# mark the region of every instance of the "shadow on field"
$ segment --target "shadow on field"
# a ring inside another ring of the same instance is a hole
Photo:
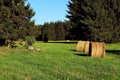
[[[88,56],[88,54],[82,53],[77,53],[73,55],[80,56]],[[70,51],[76,52],[77,52],[77,51],[73,49]]]
[[[120,50],[106,50],[106,52],[108,52],[112,54],[115,54],[120,56]]]
[[[71,51],[76,52],[78,52],[74,49],[71,49]]]
[[[82,56],[89,56],[86,54],[75,54],[73,55]]]

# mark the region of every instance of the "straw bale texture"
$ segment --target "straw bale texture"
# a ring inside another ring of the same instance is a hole
[[[91,42],[90,44],[89,51],[89,55],[92,57],[105,57],[105,43],[103,42]]]
[[[76,48],[76,51],[81,52],[83,52],[84,51],[85,41],[78,41]]]
[[[90,43],[91,42],[87,41],[86,40],[84,48],[84,52],[89,52],[89,47]]]
[[[76,51],[81,52],[89,52],[89,46],[90,42],[88,41],[78,41],[76,49]]]

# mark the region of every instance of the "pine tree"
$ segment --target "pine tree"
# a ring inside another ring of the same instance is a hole
[[[71,21],[73,28],[72,30],[71,28],[71,34],[73,35],[74,39],[79,39],[84,40],[89,39],[89,35],[87,34],[90,34],[89,27],[87,25],[90,21],[84,18],[88,18],[89,20],[89,16],[85,15],[88,13],[87,10],[86,0],[85,1],[83,0],[71,0],[70,2],[69,0],[68,9],[69,9],[68,14],[66,17],[69,18],[70,22]],[[85,23],[81,20],[86,20],[86,22]],[[86,9],[85,7],[86,5]]]
[[[63,22],[59,21],[58,21],[56,22],[55,23],[55,27],[54,25],[55,28],[56,40],[64,40],[65,38],[65,32]]]
[[[69,35],[70,37],[69,30],[71,29],[71,25],[70,22],[66,21],[67,22],[58,21],[56,22],[45,23],[41,26],[41,30],[39,31],[41,31],[41,35],[39,35],[38,38],[41,38],[42,35],[42,39],[44,39],[45,36],[47,36],[49,40],[61,40],[68,39]],[[40,26],[39,25],[39,27],[40,27]],[[70,39],[70,38],[69,37],[69,39]]]
[[[71,0],[68,5],[68,9],[69,9],[67,17],[72,23],[74,27],[75,28],[71,31],[76,35],[81,37],[79,39],[89,40],[98,41],[115,42],[116,42],[120,41],[119,36],[120,36],[120,32],[117,30],[120,30],[120,8],[119,4],[120,6],[120,1],[118,0],[96,0],[98,1],[94,0]],[[75,32],[76,30],[76,34]]]
[[[34,32],[33,32],[35,28],[34,25],[34,21],[31,21],[31,19],[35,14],[31,8],[30,9],[30,4],[25,5],[25,1],[27,0],[1,0],[0,3],[0,33],[3,35],[0,35],[0,38],[12,40],[23,39],[26,37],[24,36],[29,36],[34,35]]]
[[[48,36],[49,40],[55,40],[56,35],[55,30],[54,24],[56,24],[54,22],[50,22],[49,24],[49,28],[48,26],[49,30],[48,34],[49,32]]]

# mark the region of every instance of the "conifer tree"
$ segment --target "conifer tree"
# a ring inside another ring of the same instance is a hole
[[[31,21],[31,19],[35,14],[31,8],[30,9],[30,4],[25,5],[25,1],[27,0],[1,0],[0,3],[0,35],[1,33],[0,38],[12,40],[23,39],[26,37],[24,36],[29,36],[34,35],[34,32],[33,32],[35,28],[34,25],[34,21]]]
[[[120,0],[96,0],[98,1],[94,0],[71,0],[70,2],[69,0],[68,9],[69,9],[67,17],[72,23],[74,27],[75,28],[71,31],[74,32],[74,35],[81,36],[76,38],[87,40],[99,41],[114,42],[118,42],[120,41],[119,36],[120,38],[120,32],[117,30],[120,30]]]

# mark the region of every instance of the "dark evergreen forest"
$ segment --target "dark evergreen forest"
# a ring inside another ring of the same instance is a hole
[[[35,40],[46,40],[44,39],[53,40],[81,40],[98,41],[102,41],[111,43],[114,42],[120,42],[120,0],[76,0],[70,0],[66,6],[68,7],[67,13],[66,16],[69,20],[67,21],[59,21],[47,23],[47,22],[42,25],[35,25],[35,21],[31,20],[31,19],[35,14],[35,12],[30,8],[30,4],[25,5],[25,1],[27,0],[0,0],[0,37],[1,41],[6,40],[14,41],[15,40],[22,39],[24,40],[26,36],[33,36],[37,39]]]

